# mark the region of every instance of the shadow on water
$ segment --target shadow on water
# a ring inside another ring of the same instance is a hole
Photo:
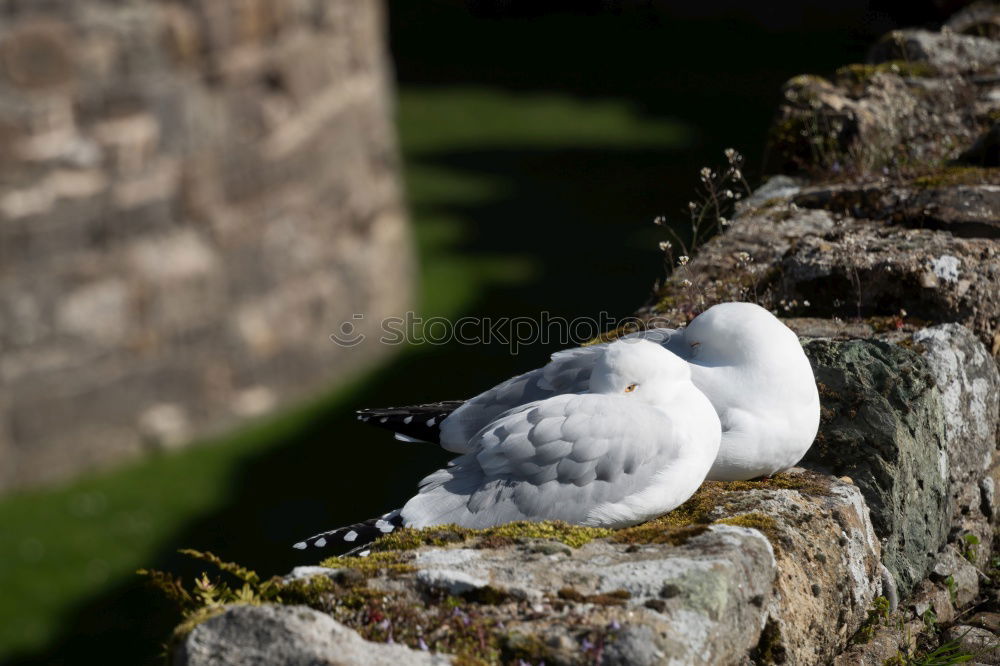
[[[642,303],[662,269],[649,223],[654,215],[681,211],[694,184],[698,168],[721,157],[720,151],[731,144],[746,151],[749,165],[760,163],[764,131],[777,102],[780,83],[800,71],[825,71],[862,58],[869,31],[848,31],[864,23],[864,12],[818,19],[779,29],[750,20],[672,19],[668,13],[619,14],[602,22],[600,16],[543,16],[531,21],[472,18],[454,2],[413,3],[392,2],[392,37],[399,78],[408,89],[470,84],[631,100],[650,116],[679,119],[697,129],[694,143],[678,149],[505,147],[481,150],[474,147],[408,156],[408,169],[423,166],[492,177],[504,182],[503,194],[487,203],[463,203],[427,211],[415,200],[414,218],[442,212],[463,222],[465,234],[451,251],[467,258],[508,254],[534,257],[540,270],[528,283],[489,284],[465,310],[479,316],[535,316],[542,310],[569,317],[605,310],[623,316]],[[291,543],[318,530],[374,515],[396,507],[412,494],[417,480],[448,458],[434,448],[395,442],[387,433],[355,422],[352,412],[356,407],[468,396],[502,378],[538,365],[554,349],[531,345],[513,360],[502,343],[488,346],[426,346],[408,351],[365,379],[364,385],[303,426],[282,444],[244,461],[232,473],[228,504],[164,538],[165,548],[148,566],[182,573],[188,581],[200,568],[174,553],[176,546],[209,550],[269,575],[318,559],[288,548]],[[157,594],[129,580],[72,610],[64,617],[62,636],[42,654],[26,655],[10,663],[143,663],[152,660],[177,618]]]

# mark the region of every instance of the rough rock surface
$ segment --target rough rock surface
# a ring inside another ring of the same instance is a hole
[[[988,38],[974,35],[965,35],[950,31],[937,32],[910,29],[890,32],[874,45],[869,55],[870,60],[877,63],[894,61],[917,62],[925,62],[942,71],[967,72],[979,72],[997,66],[1000,62],[1000,43]]]
[[[861,489],[870,508],[873,524],[883,543],[883,562],[906,593],[927,574],[936,552],[949,533],[950,515],[942,403],[926,363],[913,351],[891,343],[865,340],[832,341],[812,340],[804,346],[813,364],[821,397],[822,428],[804,462],[830,469],[834,474],[850,476]]]
[[[783,199],[771,198],[759,208],[747,204],[727,234],[704,248],[683,275],[693,286],[683,287],[680,279],[668,281],[664,299],[653,310],[680,320],[699,309],[703,301],[738,297],[754,299],[773,306],[786,315],[824,317],[892,317],[900,314],[914,322],[959,322],[974,330],[989,350],[1000,344],[1000,247],[993,238],[963,238],[941,230],[904,228],[889,221],[853,217],[842,210],[806,209],[795,204],[795,193]],[[784,193],[799,192],[796,188],[783,187]],[[747,255],[754,260],[750,264],[740,257]]]
[[[368,334],[383,317],[401,314],[409,304],[410,238],[401,203],[380,0],[274,0],[245,3],[51,0],[46,2],[5,2],[0,10],[0,412],[0,489],[55,480],[152,449],[178,446],[327,387],[331,376],[372,361],[381,345],[339,347],[328,339],[347,320]]]
[[[195,627],[175,652],[174,663],[192,666],[268,666],[279,664],[290,666],[316,666],[323,664],[342,666],[443,666],[452,662],[448,657],[413,650],[404,646],[380,644],[365,641],[352,631],[325,614],[304,606],[264,606],[236,605]]]
[[[961,624],[950,627],[946,632],[946,638],[957,643],[966,653],[974,656],[975,663],[992,665],[1000,664],[1000,642],[995,634],[983,628]]]
[[[793,78],[783,89],[784,100],[772,129],[767,167],[770,173],[809,173],[826,180],[866,177],[953,160],[979,136],[989,130],[1000,101],[994,92],[997,69],[1000,65],[1000,43],[986,37],[917,30],[891,32],[872,48],[867,64],[848,65],[838,70],[832,81],[810,75]]]
[[[810,302],[810,311],[828,316],[889,315],[904,311],[910,316],[925,321],[961,321],[980,334],[985,342],[990,340],[1000,321],[1000,247],[995,241],[983,239],[964,239],[927,230],[907,230],[854,219],[842,221],[832,233],[803,237],[777,264],[780,275],[772,285],[785,301]]]
[[[982,564],[988,561],[993,539],[993,526],[998,519],[995,493],[1000,477],[996,450],[1000,442],[1000,373],[989,354],[968,329],[955,324],[945,324],[917,331],[911,338],[927,364],[938,390],[943,408],[946,456],[944,460],[950,492],[951,522],[952,535],[967,540],[962,549]],[[971,543],[971,534],[977,543]]]
[[[994,213],[1000,208],[1000,187],[996,184],[960,184],[950,187],[906,183],[890,185],[871,183],[860,185],[845,184],[804,187],[791,199],[799,206],[834,211],[855,217],[884,221],[912,228],[947,230],[959,237],[1000,239],[1000,222]]]
[[[545,645],[578,645],[571,628],[579,624],[601,627],[617,623],[624,633],[613,641],[616,654],[632,655],[626,663],[659,664],[669,657],[684,663],[723,663],[736,659],[756,645],[756,636],[764,626],[767,610],[764,601],[772,597],[776,565],[771,545],[759,532],[740,527],[716,526],[678,546],[650,545],[632,549],[627,545],[592,542],[572,552],[545,554],[529,546],[497,549],[454,549],[417,552],[413,564],[419,569],[414,580],[417,587],[428,586],[454,594],[467,594],[488,586],[532,605],[531,615],[513,615],[504,622],[508,630],[524,636],[539,637]],[[602,595],[621,595],[624,605],[612,609],[574,601],[558,611],[553,606],[563,591],[562,597],[598,598]],[[559,659],[558,650],[554,650],[552,659]],[[561,658],[575,661],[573,654]]]

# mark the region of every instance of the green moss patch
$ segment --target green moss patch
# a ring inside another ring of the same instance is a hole
[[[760,513],[753,512],[716,520],[715,524],[721,524],[751,528],[761,531],[773,544],[777,539],[777,522],[771,517]]]
[[[409,554],[399,551],[387,551],[383,552],[374,552],[365,557],[358,557],[352,556],[340,557],[334,556],[321,561],[321,566],[332,568],[338,568],[354,570],[367,577],[383,573],[394,575],[415,571],[415,567],[408,562],[413,558]]]
[[[888,73],[911,78],[926,78],[936,76],[939,71],[927,62],[912,62],[900,60],[894,60],[876,64],[852,64],[836,69],[836,78],[839,83],[848,84],[865,84],[875,75],[881,73]]]
[[[691,538],[707,531],[707,525],[677,525],[687,518],[673,517],[672,513],[640,525],[620,530],[612,537],[612,541],[619,543],[642,544],[669,544],[677,546],[684,544]]]
[[[727,490],[734,491],[766,490],[770,489],[779,490],[796,490],[806,495],[817,496],[830,496],[830,482],[821,475],[811,472],[796,474],[790,474],[780,473],[768,478],[746,481],[722,482],[708,482],[712,483],[721,483]]]
[[[549,521],[537,522],[521,521],[479,530],[475,530],[453,525],[438,526],[419,530],[404,528],[382,537],[372,543],[373,555],[383,551],[402,551],[411,550],[424,546],[441,546],[460,543],[486,548],[495,548],[521,543],[530,539],[542,539],[558,541],[572,548],[578,548],[595,539],[609,537],[614,530],[573,525],[560,521]],[[344,566],[339,563],[344,558],[331,558],[329,566]]]
[[[478,537],[481,543],[488,546],[499,546],[512,544],[524,539],[548,539],[558,541],[572,548],[578,548],[597,538],[603,538],[611,535],[614,530],[607,529],[572,525],[559,521],[550,522],[518,522],[479,531]]]
[[[872,606],[867,612],[867,618],[852,639],[852,642],[856,644],[863,644],[869,642],[874,636],[878,628],[886,623],[889,617],[890,607],[888,600],[884,596],[880,596],[873,599]]]
[[[760,490],[794,490],[807,495],[829,495],[830,485],[822,476],[812,473],[797,474],[779,474],[766,479],[730,482],[707,481],[689,500],[673,511],[646,523],[617,531],[611,538],[612,542],[635,544],[661,544],[682,545],[690,539],[706,531],[711,524],[725,524],[749,527],[761,530],[772,542],[776,543],[777,525],[773,518],[759,513],[748,513],[721,519],[713,519],[717,507],[725,508],[736,493]]]
[[[926,174],[915,177],[911,180],[912,185],[920,188],[929,189],[961,185],[1000,185],[1000,168],[977,167],[971,166],[944,166]]]

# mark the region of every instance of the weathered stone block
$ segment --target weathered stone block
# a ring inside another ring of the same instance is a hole
[[[991,519],[984,514],[981,480],[988,478],[996,453],[1000,377],[992,357],[969,330],[955,324],[945,324],[897,337],[897,342],[870,340],[811,340],[804,345],[814,365],[821,396],[822,422],[819,435],[805,460],[851,477],[864,492],[877,533],[883,540],[883,560],[905,592],[927,575],[942,544],[970,533],[977,538],[961,542],[975,554],[976,546],[992,541]]]
[[[380,0],[150,2],[131,0],[113,3],[7,3],[0,11],[0,261],[0,389],[17,397],[0,403],[0,424],[12,444],[0,450],[1,481],[0,489],[60,479],[144,450],[211,435],[249,415],[259,415],[324,388],[342,371],[355,370],[387,350],[379,344],[339,348],[327,336],[359,312],[371,323],[403,312],[410,302],[412,250],[401,199]]]
[[[926,181],[917,178],[918,184],[902,183],[890,186],[875,183],[826,185],[803,188],[796,193],[792,199],[797,205],[808,208],[819,208],[841,213],[847,212],[856,217],[889,222],[911,228],[941,229],[963,237],[1000,239],[1000,222],[994,213],[1000,208],[1000,186],[993,184],[955,184],[949,187],[940,186],[948,180],[946,171],[939,179],[943,182],[934,186],[934,177],[925,177]]]
[[[776,283],[775,295],[788,301],[809,302],[811,310],[828,316],[893,315],[903,311],[924,321],[965,323],[979,334],[984,343],[990,343],[1000,321],[1000,253],[995,242],[983,239],[960,239],[948,234],[922,230],[906,230],[850,220],[829,234],[803,237],[778,263],[780,277]]]
[[[974,656],[975,664],[991,665],[1000,664],[1000,637],[986,629],[965,624],[956,624],[948,629],[945,633],[946,640],[953,641],[957,643],[962,653]]]
[[[872,522],[883,543],[883,561],[906,593],[927,573],[939,548],[947,539],[951,513],[944,415],[938,392],[927,363],[914,351],[887,342],[852,340],[848,341],[812,340],[804,346],[813,365],[820,391],[822,421],[819,436],[803,462],[829,469],[838,476],[847,475],[861,488],[872,514]]]
[[[404,646],[373,643],[364,640],[356,633],[324,614],[304,606],[261,606],[235,605],[227,608],[223,613],[200,624],[184,639],[174,657],[174,664],[190,666],[267,666],[277,664],[288,666],[312,666],[320,664],[336,664],[344,666],[441,666],[452,663],[450,658],[410,649]]]
[[[1000,65],[1000,42],[980,36],[958,34],[954,32],[941,32],[913,29],[891,31],[880,39],[872,48],[869,54],[869,60],[876,63],[895,60],[926,62],[941,70],[972,72]]]
[[[960,608],[969,604],[978,596],[979,588],[979,573],[973,565],[952,545],[947,545],[938,555],[931,571],[931,579],[944,585],[949,592],[955,606]]]

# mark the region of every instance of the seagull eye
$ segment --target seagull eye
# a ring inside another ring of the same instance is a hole
[[[624,389],[625,394],[626,393],[630,393],[634,391],[637,388],[638,384],[634,383],[633,383],[629,385]]]

